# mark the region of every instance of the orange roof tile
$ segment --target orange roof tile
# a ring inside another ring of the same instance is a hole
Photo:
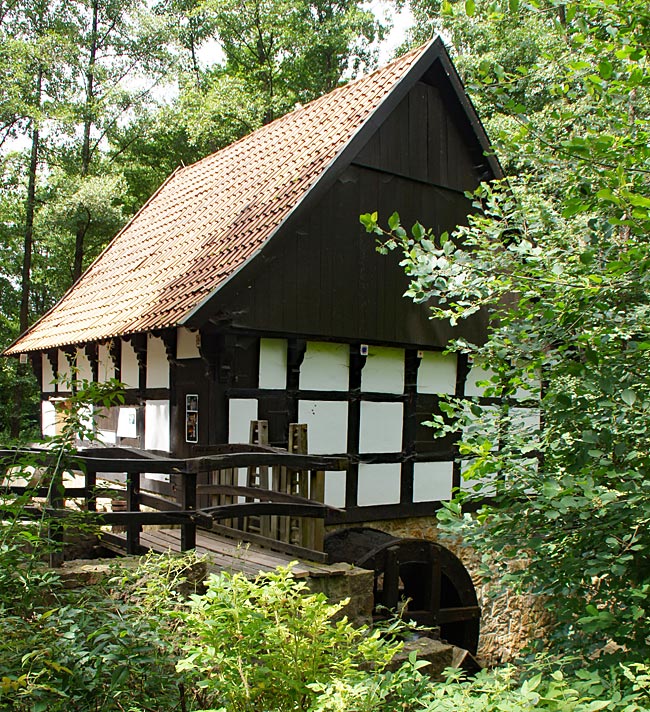
[[[426,51],[427,45],[413,51],[390,64],[288,114],[197,163],[176,170],[57,304],[4,353],[13,354],[99,340],[177,325],[268,240],[393,89]]]

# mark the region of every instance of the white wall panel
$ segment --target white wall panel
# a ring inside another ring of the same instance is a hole
[[[358,479],[358,495],[357,502],[359,506],[363,506],[399,503],[400,495],[401,464],[397,463],[374,464],[360,463]]]
[[[200,353],[199,349],[200,337],[199,333],[183,327],[179,327],[177,331],[177,359],[185,359],[200,358]]]
[[[100,344],[98,348],[98,382],[105,382],[115,377],[115,368],[110,353],[109,346],[106,344]]]
[[[147,345],[147,363],[146,388],[169,388],[169,364],[163,340],[148,334]]]
[[[70,364],[66,355],[62,350],[58,350],[58,365],[57,372],[59,387],[58,385],[60,391],[65,391],[70,390],[71,371]]]
[[[300,369],[299,388],[303,390],[347,391],[349,386],[349,347],[344,344],[336,344],[321,342],[308,342],[303,361]]]
[[[455,394],[457,374],[457,354],[443,354],[439,352],[425,351],[419,365],[417,377],[417,391],[424,394]]]
[[[53,402],[47,401],[42,401],[41,406],[41,419],[42,433],[43,437],[53,437],[56,433],[56,410]]]
[[[170,482],[170,475],[167,473],[147,473],[143,473],[145,479],[152,481]],[[146,489],[146,483],[143,483],[143,488]]]
[[[135,352],[130,343],[126,341],[121,341],[121,381],[125,384],[127,388],[139,388],[139,368],[137,358]]]
[[[324,501],[327,505],[339,508],[344,508],[345,504],[346,478],[346,471],[325,471],[325,492]]]
[[[76,355],[77,379],[81,381],[86,380],[92,383],[93,379],[92,368],[84,348],[78,348]]]
[[[135,438],[138,436],[137,427],[137,408],[125,406],[119,408],[118,415],[116,435],[119,437],[130,438]]]
[[[98,430],[96,434],[99,440],[103,444],[110,445],[114,445],[117,441],[116,432],[112,431],[102,430]]]
[[[259,387],[270,389],[282,389],[286,388],[287,371],[287,341],[283,339],[260,339],[259,380]]]
[[[376,392],[396,394],[401,394],[404,390],[404,362],[405,358],[404,349],[370,346],[366,362],[362,370],[361,389],[366,392]]]
[[[299,412],[298,419],[300,423],[306,423],[308,430],[308,452],[314,454],[335,454],[347,452],[347,434],[348,412],[347,402],[333,401],[322,401],[300,400],[299,405]]]
[[[258,419],[258,403],[256,399],[231,399],[229,402],[229,436],[228,441],[231,443],[248,443],[250,439],[250,421]]]
[[[50,360],[44,352],[42,355],[42,388],[43,392],[55,392],[55,386],[53,383],[55,376]]]
[[[521,428],[522,426],[531,437],[539,432],[541,425],[540,411],[536,408],[513,408],[511,412],[512,414],[512,423],[513,427]]]
[[[477,365],[471,367],[466,379],[465,388],[465,395],[470,396],[483,396],[486,388],[477,384],[481,382],[489,381],[494,374],[490,369],[486,369]]]
[[[145,449],[166,451],[170,451],[170,421],[169,400],[149,400],[145,402]]]
[[[450,500],[451,496],[453,477],[453,462],[418,462],[414,464],[413,497],[413,502]]]
[[[402,451],[403,403],[391,403],[362,401],[360,405],[360,433],[359,452],[364,453],[377,453],[398,452]]]

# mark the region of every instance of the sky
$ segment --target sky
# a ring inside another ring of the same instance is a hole
[[[371,0],[370,7],[380,20],[389,20],[393,24],[393,28],[385,39],[381,44],[379,50],[379,64],[381,65],[386,63],[392,59],[396,48],[404,42],[407,29],[412,25],[413,17],[407,3],[401,12],[396,12],[394,6],[382,0]]]

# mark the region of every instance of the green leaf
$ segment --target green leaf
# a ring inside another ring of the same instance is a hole
[[[471,17],[474,16],[474,15],[476,11],[476,7],[475,0],[466,0],[465,5],[465,10],[467,15]]]
[[[613,74],[613,66],[609,61],[605,60],[600,60],[598,67],[600,76],[604,79],[609,79]]]
[[[416,240],[421,240],[425,236],[426,232],[424,227],[417,221],[411,228],[411,232],[413,236]]]
[[[624,389],[621,393],[621,398],[627,405],[631,406],[635,403],[637,398],[636,394],[633,390],[629,389]]]
[[[400,225],[400,217],[398,212],[393,212],[388,219],[388,225],[391,231],[395,231]]]

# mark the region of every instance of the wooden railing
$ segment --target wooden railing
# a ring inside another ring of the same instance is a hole
[[[98,524],[126,527],[126,553],[138,553],[140,549],[140,534],[144,525],[181,525],[181,550],[195,549],[197,526],[232,534],[235,529],[242,529],[242,538],[298,555],[323,551],[324,517],[330,508],[322,502],[325,470],[345,470],[348,462],[343,458],[299,454],[260,445],[225,445],[210,448],[208,454],[186,459],[159,457],[142,451],[119,448],[91,448],[68,453],[63,461],[57,462],[58,455],[52,451],[34,449],[0,450],[0,516],[40,517],[45,513],[53,524],[53,537],[58,536],[56,522],[74,512],[65,502],[74,500],[78,509],[86,511],[91,521]],[[142,476],[146,473],[171,475],[180,484],[175,500],[144,491]],[[250,471],[271,470],[271,477],[256,486],[229,483],[219,473],[237,472],[241,468]],[[97,512],[97,499],[103,497],[111,499],[125,498],[124,511]],[[318,501],[290,490],[285,484],[291,481],[303,481],[312,486],[307,492],[320,496]],[[102,473],[125,473],[125,488],[118,490],[104,481]],[[10,506],[7,497],[26,494],[32,499],[17,512]],[[291,533],[291,522],[301,521],[298,540]],[[201,473],[210,473],[203,478],[207,483],[198,484]],[[256,532],[250,525],[251,521],[258,521]],[[211,498],[207,506],[200,499]]]

